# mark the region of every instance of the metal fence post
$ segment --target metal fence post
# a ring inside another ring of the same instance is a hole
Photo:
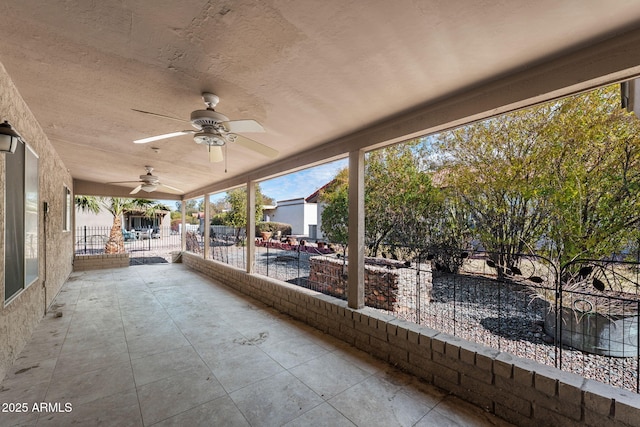
[[[420,274],[421,262],[421,254],[419,251],[418,258],[418,263],[416,271],[416,323],[421,325],[421,278]]]

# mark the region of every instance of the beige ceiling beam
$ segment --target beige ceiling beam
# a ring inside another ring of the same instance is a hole
[[[432,133],[438,132],[472,122],[580,92],[604,85],[640,76],[640,28],[569,53],[558,53],[557,57],[527,67],[470,88],[460,90],[448,96],[395,116],[309,150],[269,164],[246,174],[235,176],[227,180],[207,186],[186,194],[185,198],[199,197],[206,193],[212,193],[243,185],[248,181],[254,180],[258,181],[302,169],[334,159],[345,157],[352,151],[377,148]]]
[[[93,196],[112,197],[137,198],[155,200],[182,200],[182,196],[180,195],[173,194],[156,191],[149,193],[141,191],[134,195],[129,194],[134,187],[125,187],[117,185],[104,184],[100,183],[82,180],[74,179],[74,194],[77,195]]]

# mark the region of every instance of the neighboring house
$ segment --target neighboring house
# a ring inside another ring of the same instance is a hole
[[[325,203],[320,201],[321,192],[325,189],[335,181],[334,179],[321,187],[305,199],[307,203],[316,205],[316,218],[315,235],[310,234],[309,238],[320,240],[324,239],[325,237],[322,231],[322,214],[326,206]]]
[[[277,208],[277,203],[274,205],[263,205],[263,211],[262,220],[266,222],[272,221],[276,221],[271,219],[273,215],[274,215]]]
[[[151,228],[160,230],[169,229],[171,225],[170,211],[161,211],[156,215],[150,218],[145,217],[144,212],[140,210],[130,210],[123,213],[122,224],[126,230],[136,230],[138,231]],[[113,215],[101,206],[101,211],[97,214],[90,212],[84,212],[76,208],[75,220],[76,228],[90,227],[110,227],[113,223]]]
[[[315,239],[314,235],[314,231],[317,227],[317,208],[315,203],[307,203],[304,198],[296,198],[287,200],[277,201],[277,207],[268,215],[271,221],[290,224],[292,227],[292,235],[303,236],[307,236],[312,239]]]

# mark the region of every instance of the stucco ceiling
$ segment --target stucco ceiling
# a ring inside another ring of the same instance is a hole
[[[359,1],[337,0],[232,0],[118,0],[10,0],[3,5],[0,33],[0,60],[75,179],[100,183],[137,179],[149,164],[164,183],[189,192],[296,155],[419,106],[523,69],[638,26],[640,15],[640,3],[636,0],[433,0]],[[272,160],[233,144],[228,147],[227,174],[222,163],[208,163],[205,147],[195,144],[189,135],[143,145],[131,143],[135,139],[189,128],[189,124],[133,111],[142,110],[187,120],[191,111],[204,107],[200,95],[205,90],[222,98],[216,110],[233,120],[253,118],[266,128],[265,134],[245,134],[281,152],[278,159]]]

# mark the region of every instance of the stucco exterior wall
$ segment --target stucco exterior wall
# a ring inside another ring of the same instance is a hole
[[[64,188],[65,184],[73,193],[72,177],[42,130],[1,63],[0,65],[0,120],[7,120],[24,139],[38,156],[39,180],[39,277],[34,283],[20,293],[8,303],[4,302],[5,216],[5,192],[8,184],[5,175],[6,157],[13,154],[0,154],[0,245],[0,380],[4,377],[15,358],[24,347],[34,328],[42,318],[46,309],[57,294],[72,271],[73,251],[73,232],[63,230],[63,218],[65,199]],[[43,202],[48,203],[49,211],[46,217],[43,210]]]
[[[97,214],[92,213],[88,212],[84,212],[79,209],[75,209],[75,226],[76,228],[80,227],[81,228],[85,226],[90,227],[110,227],[113,223],[113,215],[103,209]]]
[[[271,215],[271,220],[292,225],[292,235],[309,236],[309,225],[315,225],[317,222],[317,209],[315,204],[305,202],[304,198],[296,199],[282,201],[278,201],[278,206]]]

